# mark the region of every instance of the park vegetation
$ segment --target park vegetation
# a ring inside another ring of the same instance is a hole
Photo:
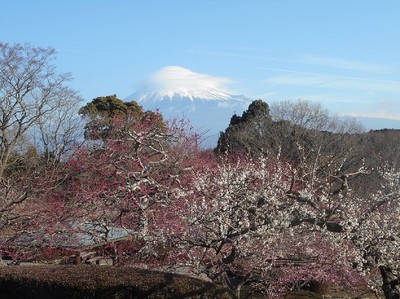
[[[0,44],[0,254],[16,263],[25,260],[43,260],[81,250],[79,236],[88,236],[101,255],[112,257],[115,265],[138,267],[193,276],[227,287],[238,297],[253,292],[279,297],[289,292],[317,285],[327,285],[350,289],[369,289],[388,298],[400,298],[400,211],[399,130],[364,131],[356,122],[338,119],[319,105],[302,100],[281,102],[269,105],[261,100],[253,101],[242,115],[233,115],[227,129],[220,134],[217,147],[212,151],[201,146],[202,134],[194,130],[186,120],[165,120],[158,111],[145,111],[135,102],[124,102],[115,95],[99,97],[84,105],[77,92],[67,86],[71,75],[57,73],[53,64],[54,50],[23,45]],[[125,231],[124,237],[117,241],[110,237],[115,228]]]

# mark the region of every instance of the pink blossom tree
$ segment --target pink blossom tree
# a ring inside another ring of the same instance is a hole
[[[398,210],[396,172],[391,170],[386,173],[383,189],[369,198],[359,197],[351,189],[351,179],[368,173],[363,167],[345,173],[341,172],[339,163],[327,169],[326,157],[323,169],[318,167],[318,162],[301,161],[295,164],[283,162],[276,158],[225,157],[219,160],[206,153],[198,152],[197,138],[175,123],[168,128],[155,126],[153,122],[144,121],[115,126],[113,136],[96,146],[81,149],[69,163],[77,172],[76,181],[72,182],[75,192],[71,213],[78,219],[107,227],[116,225],[135,231],[135,236],[141,239],[139,254],[150,267],[169,267],[174,270],[206,275],[209,279],[228,285],[240,294],[241,286],[248,284],[261,291],[276,294],[316,281],[351,287],[362,285],[365,278],[375,289],[380,285],[396,294],[399,229],[395,220]],[[108,238],[99,233],[97,238]],[[160,260],[160,249],[165,252]],[[75,211],[78,203],[80,212]]]
[[[385,170],[381,189],[367,198],[359,196],[351,190],[352,180],[369,174],[363,167],[345,170],[340,160],[315,154],[315,160],[299,159],[296,163],[284,162],[278,157],[250,158],[246,156],[229,156],[217,158],[210,153],[199,151],[199,136],[191,131],[184,122],[176,121],[165,123],[157,113],[143,113],[140,118],[127,115],[114,116],[111,123],[107,121],[107,133],[96,140],[94,131],[86,145],[78,149],[67,163],[68,168],[55,175],[59,186],[42,197],[47,200],[28,206],[16,205],[23,211],[32,213],[25,222],[40,227],[44,224],[33,220],[45,219],[47,234],[54,244],[60,244],[60,231],[91,234],[95,243],[107,243],[111,227],[122,228],[137,241],[137,258],[149,266],[199,275],[204,274],[211,280],[230,286],[240,295],[243,285],[250,285],[257,290],[277,295],[314,281],[330,283],[349,287],[362,284],[364,279],[377,289],[382,286],[387,298],[397,298],[399,278],[399,227],[398,223],[399,201],[399,175],[394,168]],[[97,229],[88,229],[84,224],[89,224]]]
[[[156,236],[155,224],[159,221],[156,217],[157,211],[162,211],[180,191],[184,179],[184,175],[191,167],[193,158],[198,150],[199,136],[191,132],[191,128],[185,121],[173,120],[168,123],[163,121],[161,115],[153,113],[146,113],[139,119],[130,115],[114,116],[107,129],[107,136],[102,135],[99,139],[94,138],[96,131],[91,136],[92,140],[78,150],[68,163],[71,173],[68,188],[71,194],[63,199],[63,206],[64,214],[69,216],[66,223],[80,223],[79,228],[75,225],[77,231],[91,234],[94,242],[99,243],[105,243],[109,240],[110,228],[115,227],[125,229],[128,235],[134,235],[135,240],[141,240],[139,249],[143,252],[150,251],[163,239]],[[84,222],[99,229],[89,232],[85,230]]]

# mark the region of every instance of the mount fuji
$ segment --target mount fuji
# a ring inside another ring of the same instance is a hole
[[[137,91],[123,100],[128,101],[136,101],[147,110],[157,110],[161,112],[165,119],[169,119],[175,117],[187,119],[199,132],[203,132],[205,136],[204,146],[208,147],[212,147],[216,146],[219,132],[225,130],[229,124],[231,116],[235,113],[241,114],[243,110],[247,109],[251,99],[241,95],[233,95],[228,92],[225,87],[230,81],[226,78],[216,77],[204,74],[196,73],[183,67],[173,66],[168,66],[151,75],[145,80],[140,83]]]

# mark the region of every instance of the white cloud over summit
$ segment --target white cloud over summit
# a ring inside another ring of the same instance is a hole
[[[189,94],[195,94],[202,90],[217,90],[223,92],[229,93],[227,86],[232,81],[228,78],[211,76],[207,74],[197,73],[185,68],[178,66],[167,66],[151,74],[144,80],[137,85],[138,89],[143,90],[151,89],[151,91],[163,91],[167,90],[174,91],[184,91]]]
[[[127,101],[134,100],[138,102],[145,110],[156,110],[162,113],[165,119],[183,118],[188,120],[193,127],[211,138],[209,144],[215,147],[218,133],[225,130],[233,114],[237,112],[241,114],[248,106],[251,100],[243,95],[231,94],[228,89],[228,84],[232,82],[229,78],[219,77],[195,72],[179,66],[167,66],[149,75],[137,85],[137,89],[135,93],[126,98]]]

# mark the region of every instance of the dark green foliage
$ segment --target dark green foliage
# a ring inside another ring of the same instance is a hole
[[[269,108],[268,104],[261,100],[256,100],[251,103],[247,111],[243,112],[241,119],[241,122],[248,122],[256,119],[261,120],[270,121],[271,119]]]
[[[352,177],[352,190],[361,196],[366,196],[380,187],[381,175],[387,165],[399,170],[400,164],[400,130],[392,130],[388,129],[366,132],[353,132],[351,128],[337,132],[323,131],[316,129],[305,128],[287,120],[273,121],[269,112],[268,105],[260,100],[256,100],[250,105],[247,111],[243,112],[242,116],[233,115],[230,123],[225,132],[221,132],[215,152],[219,154],[245,153],[253,156],[264,155],[271,155],[294,164],[302,163],[317,174],[326,176],[328,180],[332,180],[332,192],[336,191],[335,183],[340,182],[344,173],[356,173],[362,166],[368,174],[361,180],[359,175]],[[335,120],[338,127],[344,125],[339,120]],[[318,169],[310,168],[318,161]],[[321,110],[326,116],[326,121],[330,121],[325,111]]]
[[[296,160],[298,155],[296,145],[296,143],[300,143],[307,147],[311,146],[311,141],[304,129],[298,126],[294,125],[287,121],[274,122],[271,117],[268,104],[259,99],[250,104],[248,110],[244,111],[242,116],[233,115],[229,126],[225,131],[220,133],[220,136],[216,150],[217,153],[231,153],[244,152],[256,156],[262,154],[277,155],[279,154],[291,160]]]
[[[21,176],[21,173],[26,172],[37,167],[40,163],[44,164],[45,160],[39,154],[35,146],[29,146],[25,152],[13,152],[10,157],[10,162],[6,170],[6,177],[10,177],[15,175],[17,176]]]
[[[147,115],[143,110],[144,109],[134,101],[130,102],[123,102],[122,100],[118,99],[116,95],[109,95],[111,96],[99,97],[94,99],[79,110],[79,114],[89,119],[85,127],[85,139],[102,139],[107,138],[108,134],[112,129],[114,123],[117,119],[121,121],[128,121],[132,123],[142,119]]]
[[[93,118],[99,117],[110,118],[120,115],[127,115],[128,113],[132,113],[138,117],[142,117],[144,113],[142,107],[138,105],[135,101],[129,102],[123,102],[122,100],[118,99],[116,95],[111,95],[109,96],[101,97],[97,97],[80,109],[79,114]]]
[[[300,125],[297,125],[287,120],[273,121],[269,112],[268,104],[260,100],[252,102],[247,110],[241,116],[233,115],[229,127],[223,132],[221,132],[217,147],[215,152],[222,153],[245,152],[255,156],[262,154],[274,155],[288,161],[312,160],[316,155],[327,154],[333,154],[339,158],[348,153],[348,149],[354,145],[355,140],[354,135],[334,133],[325,131],[320,131],[313,129],[307,129]]]
[[[231,119],[229,126],[225,131],[220,133],[220,135],[216,151],[220,153],[235,152],[249,152],[253,154],[271,149],[268,144],[267,148],[265,142],[268,138],[268,132],[267,130],[271,121],[271,117],[269,114],[269,108],[267,104],[261,100],[253,101],[247,110],[243,112],[242,117],[234,114]]]

